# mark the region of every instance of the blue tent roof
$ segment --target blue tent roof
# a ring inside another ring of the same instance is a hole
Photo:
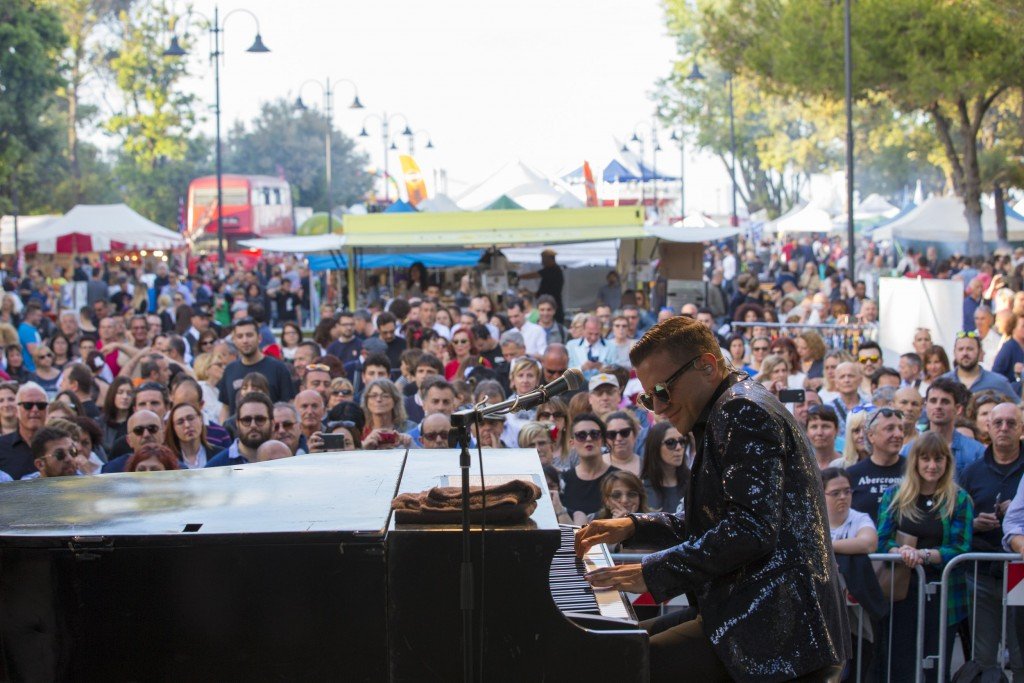
[[[384,213],[402,213],[415,212],[416,210],[414,206],[403,200],[399,199],[384,210]]]
[[[418,261],[427,267],[444,267],[471,266],[478,263],[483,252],[482,250],[462,250],[458,251],[393,254],[385,253],[360,255],[357,260],[357,268],[364,269],[391,267],[407,267]],[[325,254],[308,255],[309,268],[314,271],[332,270],[348,267],[347,256],[343,254],[333,255]]]
[[[643,182],[644,181],[651,181],[655,180],[668,181],[679,181],[678,177],[664,175],[660,173],[656,173],[642,163],[640,167]]]
[[[636,182],[642,179],[630,171],[623,164],[617,160],[612,160],[604,169],[602,173],[602,177],[604,181],[609,183],[616,182]]]
[[[580,181],[584,180],[584,172],[582,164],[581,166],[570,172],[562,176],[562,180],[567,182]]]

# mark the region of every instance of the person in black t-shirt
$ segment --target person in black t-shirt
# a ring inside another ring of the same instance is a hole
[[[866,439],[871,451],[870,457],[847,468],[852,490],[851,508],[870,515],[875,523],[878,523],[879,504],[883,494],[889,487],[899,483],[903,476],[905,468],[905,461],[899,454],[903,441],[902,412],[884,408],[873,412],[865,423]]]
[[[564,309],[562,299],[562,294],[564,286],[564,274],[561,267],[556,262],[556,252],[551,249],[546,249],[541,252],[542,267],[538,272],[520,275],[519,280],[539,278],[540,282],[536,293],[538,298],[546,294],[552,296],[556,303],[555,320],[560,324],[564,324]]]
[[[235,323],[232,332],[232,339],[238,351],[239,358],[228,365],[218,385],[219,399],[225,407],[222,411],[222,423],[235,413],[235,404],[237,393],[245,376],[255,371],[267,378],[271,400],[275,402],[292,400],[295,390],[288,367],[279,360],[264,355],[259,346],[260,339],[258,323],[251,318],[243,318]]]
[[[278,318],[278,322],[293,322],[298,320],[297,312],[301,302],[300,296],[291,290],[291,281],[286,278],[281,281],[281,286],[275,296]]]
[[[606,436],[606,427],[600,418],[590,413],[581,413],[574,418],[571,430],[571,448],[575,450],[580,462],[561,474],[560,493],[563,504],[572,516],[574,524],[586,524],[591,516],[598,512],[602,506],[602,482],[607,473],[618,470],[605,462],[602,453]]]

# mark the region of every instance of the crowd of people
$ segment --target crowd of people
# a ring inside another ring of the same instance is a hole
[[[79,310],[64,310],[54,292],[63,276],[47,277],[36,267],[21,281],[8,277],[0,309],[0,337],[4,345],[0,393],[0,481],[213,467],[342,450],[449,447],[450,414],[461,407],[525,394],[577,367],[586,386],[528,410],[486,417],[471,435],[483,448],[533,448],[542,462],[558,520],[572,524],[652,510],[683,513],[695,444],[637,399],[644,391],[631,368],[629,350],[648,328],[670,316],[688,315],[713,331],[725,360],[760,381],[786,403],[806,435],[821,471],[836,555],[891,553],[908,569],[922,565],[930,582],[955,555],[971,551],[1024,550],[1021,378],[1024,363],[1024,255],[939,260],[934,253],[910,254],[895,265],[865,249],[853,280],[835,266],[841,253],[831,241],[804,239],[767,250],[752,242],[707,249],[707,301],[668,309],[657,283],[649,294],[624,288],[612,272],[591,310],[567,316],[560,296],[523,290],[497,298],[475,289],[468,274],[449,292],[418,268],[390,300],[372,299],[355,311],[327,305],[311,335],[299,315],[309,278],[298,262],[233,272],[224,279],[205,269],[184,277],[161,265],[152,272],[118,271],[81,259],[72,277],[87,284],[88,302]],[[933,342],[933,330],[919,329],[889,366],[872,333],[878,327],[877,285],[881,275],[958,278],[965,287],[964,327],[949,350]],[[957,577],[950,592],[948,618],[972,657],[986,667],[998,661],[1002,562]],[[914,668],[916,574],[912,574],[907,597],[894,603],[892,632],[883,619],[854,634],[898,680],[908,680]],[[1024,619],[1011,609],[1007,637],[1013,674],[1024,681]],[[926,613],[929,652],[937,650],[937,598]]]

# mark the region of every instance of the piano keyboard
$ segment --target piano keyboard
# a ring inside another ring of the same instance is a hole
[[[590,614],[617,619],[636,624],[637,618],[624,594],[614,589],[594,589],[582,576],[591,570],[613,565],[607,546],[602,544],[592,547],[581,561],[576,556],[574,550],[574,534],[576,527],[560,525],[561,541],[552,561],[549,580],[552,597],[560,611]]]

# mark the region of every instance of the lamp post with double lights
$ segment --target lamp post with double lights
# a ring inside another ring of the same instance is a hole
[[[219,7],[215,6],[212,22],[201,13],[192,10],[188,13],[203,17],[209,23],[214,43],[210,58],[214,63],[215,79],[215,125],[216,129],[215,154],[217,198],[217,238],[219,267],[223,270],[225,266],[225,255],[223,225],[222,157],[221,144],[221,107],[220,84],[220,59],[223,55],[220,44],[227,20],[233,15],[240,12],[249,15],[256,24],[256,35],[253,43],[246,51],[252,53],[266,53],[270,51],[262,41],[258,18],[249,9],[237,8],[229,11],[221,21],[219,14]],[[162,53],[166,57],[183,57],[188,53],[180,46],[177,35],[173,35],[169,47]]]
[[[733,73],[726,73],[726,80],[728,100],[729,133],[730,147],[730,157],[729,172],[731,184],[731,208],[730,225],[737,228],[739,224],[737,206],[737,200],[738,190],[736,176],[736,145],[733,88]],[[699,63],[695,55],[691,72],[686,79],[692,82],[707,80],[699,68]]]
[[[680,129],[672,131],[670,138],[673,141],[678,143],[680,152],[680,218],[684,220],[686,216],[685,207],[685,128],[682,119],[682,114],[680,114]],[[699,68],[699,65],[695,58],[690,74],[686,77],[686,81],[695,82],[706,80]]]
[[[397,150],[397,146],[389,135],[389,129],[394,119],[399,118],[406,124],[400,135],[413,136],[413,132],[405,115],[400,113],[389,115],[385,112],[381,114],[370,114],[364,118],[359,137],[368,138],[369,134],[366,128],[366,123],[371,120],[376,120],[380,126],[384,159],[384,175],[385,203],[390,202],[388,170],[388,159],[390,150]]]
[[[412,156],[415,154],[415,137],[423,132],[427,137],[427,142],[424,149],[434,149],[434,146],[432,142],[432,135],[427,129],[418,129],[408,136],[408,141],[409,155]]]
[[[640,134],[641,130],[649,124],[645,120],[634,124],[633,133],[629,141],[637,145],[639,150],[641,181],[641,206],[646,204],[646,196],[644,172],[644,148],[649,145],[652,151],[652,163],[651,172],[653,184],[652,199],[654,210],[657,214],[657,153],[662,151],[658,140],[656,122],[652,119],[650,123],[650,132],[646,137]],[[624,143],[622,151],[628,151],[628,147]]]
[[[309,109],[301,99],[302,90],[306,85],[315,84],[321,89],[324,97],[325,133],[325,172],[326,180],[325,195],[327,206],[327,234],[333,234],[332,193],[332,157],[331,142],[333,131],[333,100],[332,80],[328,78],[322,82],[312,79],[308,79],[299,86],[299,91],[295,103],[295,108],[301,111]],[[354,97],[348,109],[363,109],[364,107],[359,98],[357,85],[349,79],[334,79],[333,84],[346,83],[352,86]]]

